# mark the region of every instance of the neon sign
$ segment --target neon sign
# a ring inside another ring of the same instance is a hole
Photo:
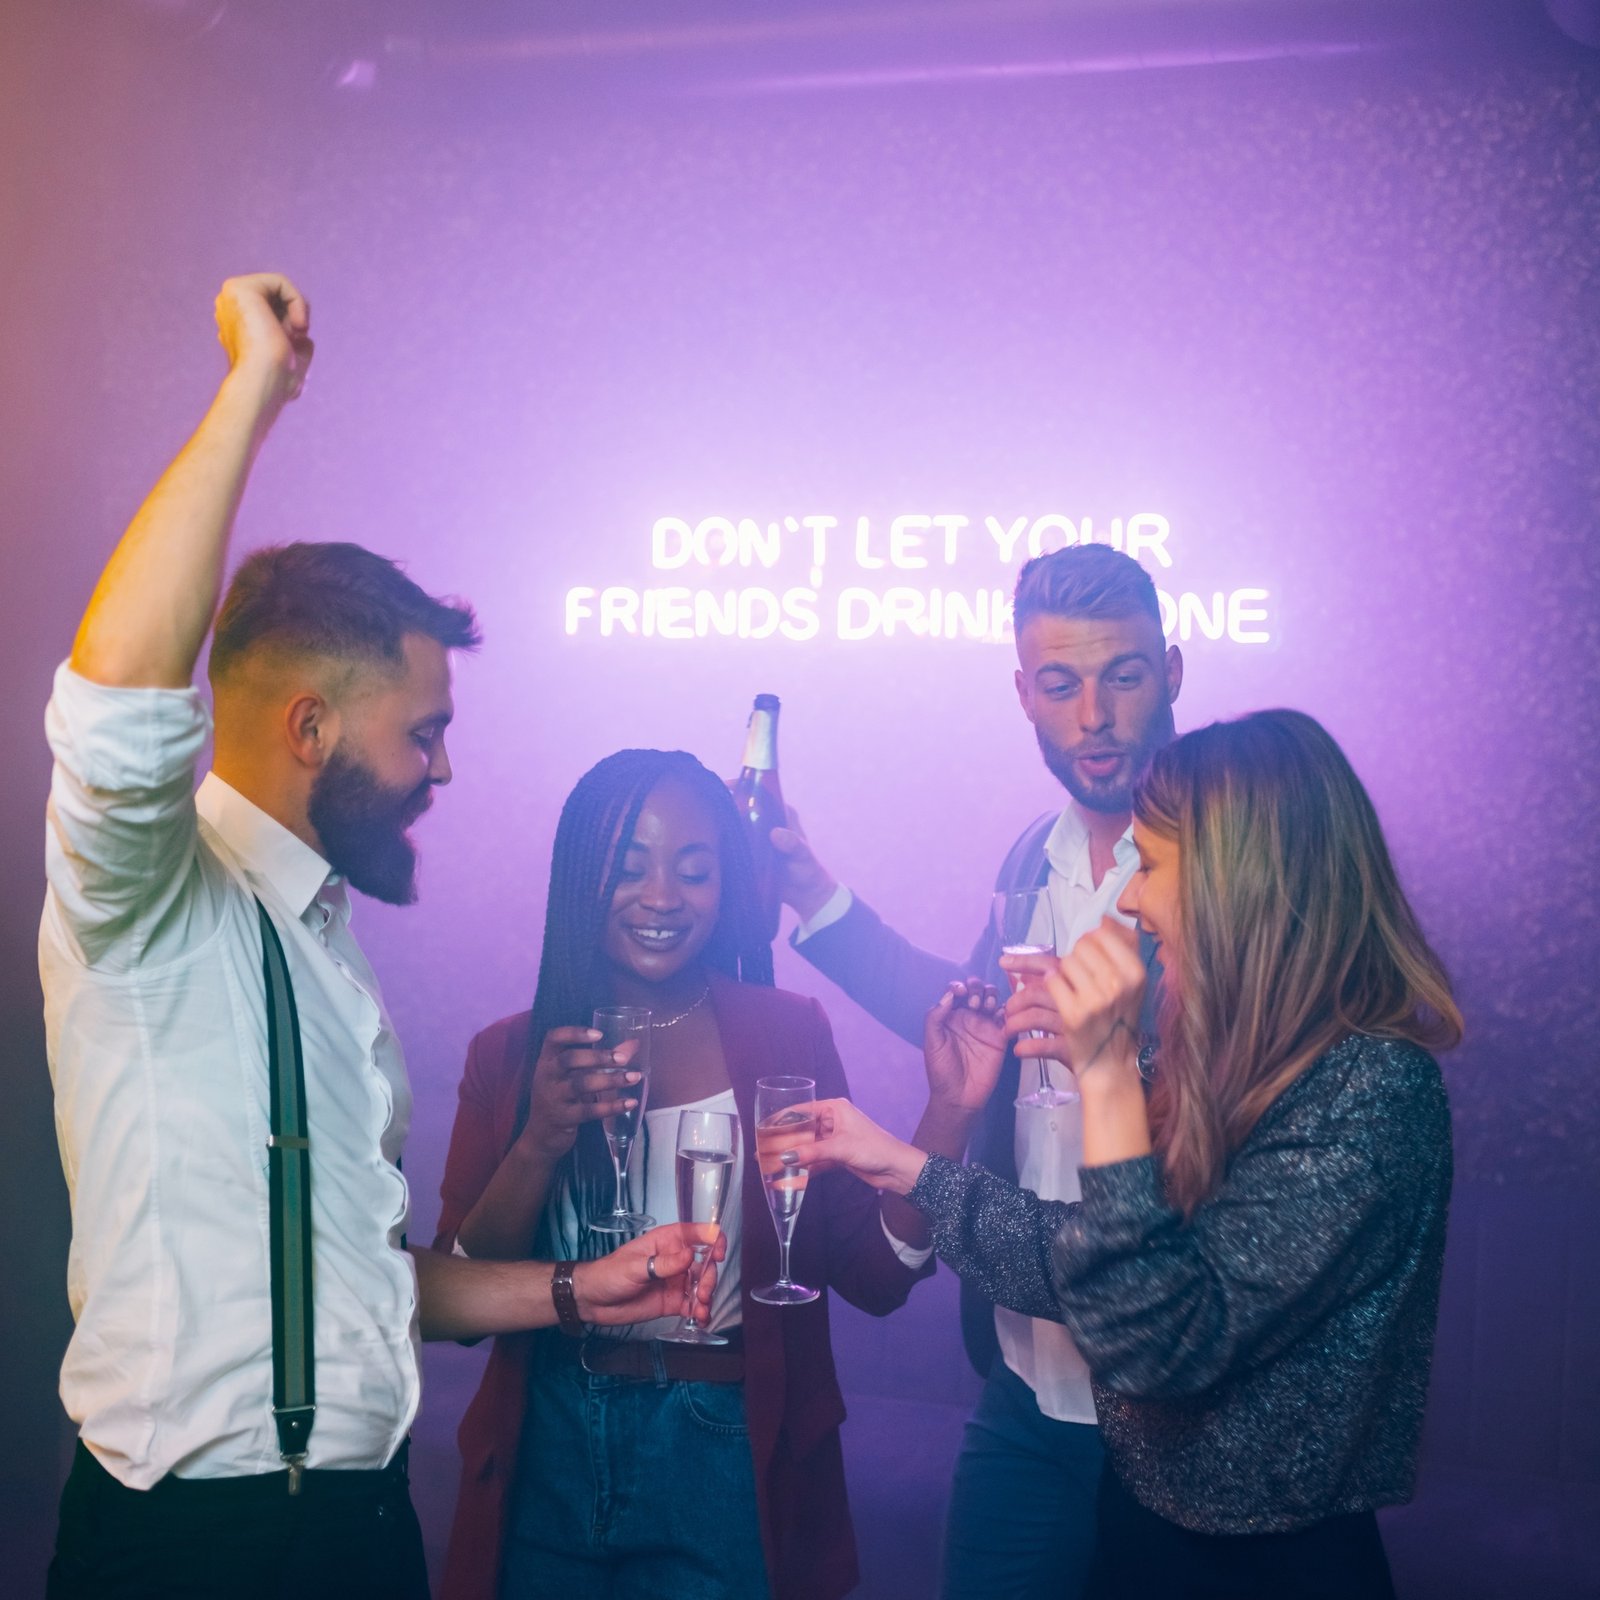
[[[664,580],[643,585],[577,585],[565,591],[563,624],[568,636],[639,637],[686,641],[716,637],[806,643],[825,638],[849,644],[875,638],[1004,643],[1012,638],[1010,591],[1020,561],[1074,544],[1105,543],[1140,560],[1155,576],[1165,633],[1184,642],[1197,637],[1253,647],[1273,642],[1271,590],[1257,586],[1222,589],[1169,588],[1171,523],[1152,511],[1113,519],[1098,531],[1092,518],[1050,513],[1009,517],[911,513],[881,519],[861,514],[848,524],[831,515],[815,514],[762,521],[713,515],[694,522],[675,516],[658,517],[650,532],[650,567]]]

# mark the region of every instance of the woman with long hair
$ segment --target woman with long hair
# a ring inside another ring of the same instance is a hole
[[[1046,980],[1060,1036],[1017,1042],[1020,1053],[1066,1059],[1083,1099],[1082,1201],[1045,1203],[984,1171],[902,1145],[844,1102],[824,1107],[814,1164],[830,1158],[928,1215],[938,1254],[1005,1306],[1065,1322],[1090,1367],[1108,1459],[1100,1497],[1096,1596],[1379,1597],[1393,1593],[1373,1510],[1410,1498],[1431,1357],[1451,1178],[1449,1110],[1433,1050],[1455,1045],[1462,1025],[1446,977],[1403,894],[1370,799],[1333,739],[1308,715],[1271,710],[1190,733],[1158,752],[1135,795],[1134,834],[1141,865],[1119,905],[1158,941],[1165,975],[1150,1084],[1141,1078],[1140,1008],[1146,976],[1132,931],[1111,921],[1083,939]],[[1004,1041],[997,1025],[980,1044],[971,1028],[930,1063],[930,1079],[967,1112],[982,1105],[998,1074]],[[1024,990],[1008,1004],[1008,1033],[1036,1023],[1041,996]]]
[[[450,1600],[535,1596],[749,1600],[764,1593],[827,1600],[853,1588],[857,1573],[838,1436],[843,1413],[829,1342],[827,1296],[781,1309],[750,1297],[778,1276],[778,1246],[754,1152],[756,1079],[788,1075],[814,1080],[824,1097],[848,1093],[829,1027],[817,1002],[776,990],[746,829],[722,781],[684,752],[625,750],[603,760],[580,780],[562,809],[554,846],[542,955],[532,1010],[484,1029],[470,1047],[446,1169],[437,1247],[483,1257],[589,1258],[612,1250],[618,1236],[593,1229],[613,1210],[615,1178],[600,1122],[644,1094],[629,1045],[602,1050],[588,1024],[599,1006],[647,1007],[652,1015],[648,1093],[629,1180],[631,1201],[662,1222],[673,1220],[676,1129],[683,1109],[737,1116],[744,1158],[722,1218],[726,1244],[709,1307],[709,1328],[729,1342],[713,1347],[665,1342],[672,1318],[632,1327],[624,1338],[549,1334],[500,1338],[460,1431],[464,1466],[443,1591]],[[840,1171],[810,1181],[792,1238],[792,1277],[881,1315],[895,1308],[932,1265],[928,1255],[898,1242],[923,1224],[908,1208],[893,1240],[879,1212],[904,1206]]]

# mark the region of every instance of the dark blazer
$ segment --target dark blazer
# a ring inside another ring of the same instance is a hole
[[[831,1600],[856,1586],[858,1571],[838,1434],[845,1415],[831,1352],[827,1294],[806,1306],[777,1308],[754,1302],[748,1290],[777,1278],[778,1245],[753,1152],[755,1079],[788,1073],[815,1078],[821,1098],[849,1095],[826,1016],[815,1000],[718,976],[712,977],[712,1002],[744,1134],[741,1267],[746,1409],[767,1564],[775,1600]],[[497,1338],[485,1374],[458,1432],[464,1466],[442,1589],[441,1600],[490,1600],[496,1594],[508,1499],[513,1486],[524,1408],[531,1335]],[[797,1280],[832,1289],[871,1314],[884,1315],[901,1305],[915,1282],[935,1270],[931,1261],[916,1271],[901,1264],[883,1232],[876,1193],[857,1180],[839,1171],[813,1178],[794,1236],[791,1268]],[[436,1249],[451,1250],[460,1224],[480,1196],[512,1142],[520,1070],[525,1059],[530,1017],[524,1012],[485,1029],[471,1043],[445,1173]]]
[[[925,1015],[950,981],[974,974],[1007,992],[1010,982],[999,966],[1000,948],[992,923],[981,932],[964,966],[925,952],[889,926],[857,895],[845,916],[796,945],[797,952],[885,1026],[920,1049]],[[1015,1185],[1015,1104],[1020,1084],[1020,1062],[1009,1049],[996,1088],[987,1105],[972,1144],[971,1159]],[[1014,842],[995,877],[995,892],[1042,887],[1048,882],[1049,865],[1044,846],[1060,814],[1052,811],[1035,819]],[[998,1350],[992,1301],[963,1278],[960,1299],[962,1337],[970,1361],[980,1375],[987,1375]],[[1155,993],[1160,974],[1153,940],[1141,935],[1141,952],[1152,978],[1146,997],[1144,1028],[1153,1037]]]

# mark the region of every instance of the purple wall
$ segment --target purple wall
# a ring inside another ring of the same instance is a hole
[[[240,525],[243,546],[297,536],[357,538],[479,604],[488,644],[458,671],[457,781],[424,826],[425,899],[403,914],[363,904],[358,927],[388,988],[415,1079],[414,1234],[429,1233],[463,1048],[475,1028],[528,1002],[554,813],[577,774],[627,743],[682,745],[730,769],[753,692],[782,694],[784,783],[825,859],[905,930],[952,954],[970,943],[996,861],[1019,826],[1056,799],[1013,700],[1007,646],[902,636],[851,642],[566,636],[561,599],[570,585],[647,585],[654,518],[832,516],[967,515],[979,550],[984,517],[1165,515],[1172,527],[1163,588],[1268,589],[1270,645],[1191,639],[1179,727],[1273,703],[1309,709],[1339,735],[1372,789],[1414,897],[1459,983],[1471,1038],[1448,1064],[1462,1177],[1486,1190],[1578,1192],[1592,1220],[1600,1115],[1591,1013],[1597,959],[1595,854],[1600,354],[1600,57],[1553,54],[1516,62],[1378,55],[1238,67],[826,92],[724,93],[680,58],[614,77],[398,74],[363,94],[101,17],[95,25],[15,24],[4,146],[22,153],[0,234],[12,286],[5,584],[18,656],[9,697],[6,1088],[16,1099],[8,1198],[41,1218],[33,1250],[0,1304],[33,1358],[5,1405],[32,1439],[54,1433],[48,1373],[63,1340],[64,1197],[54,1168],[31,973],[48,676],[119,526],[200,409],[219,370],[206,307],[228,270],[283,266],[314,301],[318,370],[263,459]],[[918,1061],[784,951],[779,981],[824,995],[860,1099],[905,1126],[920,1103]],[[1573,1403],[1593,1410],[1594,1305],[1561,1299]],[[893,1325],[853,1335],[865,1384],[891,1388]],[[929,1314],[937,1381],[962,1385],[952,1319]],[[1600,1462],[1555,1440],[1528,1468],[1600,1476]],[[1001,565],[972,554],[949,575],[957,588],[1004,583]],[[823,612],[847,583],[882,584],[838,555],[823,574]],[[447,1357],[429,1404],[458,1410],[462,1357]],[[48,1454],[19,1469],[17,1492],[49,1505]],[[1550,1254],[1542,1282],[1580,1269]]]

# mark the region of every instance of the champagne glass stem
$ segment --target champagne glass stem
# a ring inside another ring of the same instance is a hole
[[[785,1287],[790,1286],[790,1255],[791,1239],[786,1236],[780,1236],[780,1271],[777,1283]]]
[[[629,1147],[618,1141],[608,1141],[615,1177],[615,1194],[613,1216],[623,1217],[627,1211],[624,1187],[624,1164]]]
[[[687,1274],[688,1288],[688,1301],[680,1330],[688,1335],[698,1331],[694,1313],[700,1283],[709,1253],[709,1246],[693,1246],[690,1267]]]

